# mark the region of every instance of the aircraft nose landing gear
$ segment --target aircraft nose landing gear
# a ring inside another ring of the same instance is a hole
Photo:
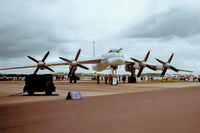
[[[117,71],[116,71],[118,67],[119,66],[111,66],[112,70],[111,68],[112,75],[111,73],[112,77],[111,75],[112,78],[111,79],[111,85],[118,85]]]

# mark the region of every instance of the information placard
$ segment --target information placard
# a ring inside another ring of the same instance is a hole
[[[81,91],[76,90],[74,91],[69,91],[67,96],[66,99],[66,100],[70,99],[74,100],[81,99],[83,98],[80,92]]]

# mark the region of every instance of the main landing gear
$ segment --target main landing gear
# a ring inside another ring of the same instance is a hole
[[[70,81],[71,84],[74,80],[74,83],[77,83],[77,78],[75,74],[76,73],[73,74],[69,77]]]
[[[135,69],[132,69],[131,72],[131,76],[128,77],[128,83],[136,83],[136,80]]]

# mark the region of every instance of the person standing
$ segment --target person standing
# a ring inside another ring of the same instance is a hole
[[[110,85],[111,83],[111,74],[109,74],[108,79]]]
[[[124,74],[122,78],[123,82],[124,84],[126,80],[126,76]]]
[[[97,75],[97,84],[99,84],[99,75]]]
[[[105,84],[107,84],[108,78],[108,76],[106,74],[104,78],[105,80]]]

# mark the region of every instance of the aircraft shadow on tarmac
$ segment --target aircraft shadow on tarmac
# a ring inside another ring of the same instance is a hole
[[[16,96],[14,97],[23,96],[30,96],[28,94],[16,93],[18,94],[13,94],[8,96],[11,97]],[[46,95],[44,94],[35,94],[32,96],[30,97],[39,96],[59,96],[59,94]]]

